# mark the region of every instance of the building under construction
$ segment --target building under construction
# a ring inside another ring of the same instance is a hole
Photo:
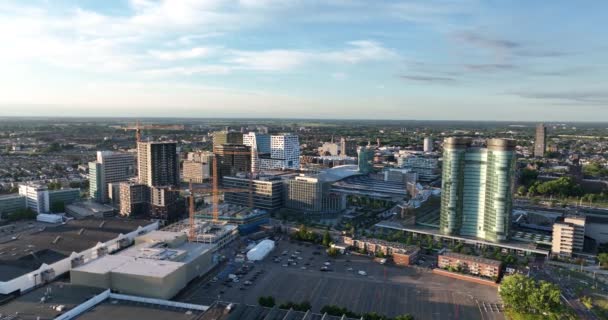
[[[238,237],[238,226],[224,222],[219,222],[208,221],[201,219],[194,219],[193,224],[190,219],[185,219],[172,224],[164,228],[163,231],[182,233],[190,236],[192,242],[214,245],[213,251],[221,248],[234,240]]]
[[[252,209],[246,206],[234,205],[225,203],[218,206],[218,221],[229,224],[236,225],[240,234],[243,235],[258,231],[260,226],[269,222],[270,215],[268,211],[259,209]],[[213,208],[207,208],[195,213],[197,220],[213,221]]]

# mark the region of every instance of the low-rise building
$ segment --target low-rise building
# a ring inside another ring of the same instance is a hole
[[[10,194],[6,195],[0,195],[0,219],[6,218],[7,216],[16,212],[20,210],[24,210],[26,207],[26,200],[25,196],[17,194]]]
[[[447,252],[438,256],[438,267],[444,269],[449,269],[453,268],[469,274],[479,276],[496,279],[500,276],[502,263],[501,261],[494,260],[485,258],[451,252]]]
[[[416,261],[420,250],[417,246],[407,245],[401,243],[384,241],[385,240],[361,238],[363,239],[355,239],[351,237],[343,237],[342,240],[345,245],[354,248],[367,252],[369,254],[381,254],[385,256],[391,256],[395,264],[405,266],[410,265]]]

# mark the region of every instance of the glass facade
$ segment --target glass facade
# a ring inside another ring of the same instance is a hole
[[[468,236],[497,242],[508,240],[509,236],[511,206],[515,161],[514,142],[510,140],[498,139],[488,139],[488,148],[472,148],[470,140],[465,138],[448,138],[444,144],[442,191],[440,226],[441,232],[446,234]]]

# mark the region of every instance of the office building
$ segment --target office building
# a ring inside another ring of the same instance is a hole
[[[486,148],[471,148],[471,140],[467,138],[455,137],[446,139],[444,144],[443,165],[442,190],[440,221],[440,232],[449,235],[460,235],[478,238],[494,242],[505,241],[509,239],[510,234],[513,182],[515,163],[515,144],[513,140],[501,139],[488,139]]]
[[[293,179],[287,181],[285,185],[285,206],[288,208],[314,214],[336,213],[345,209],[346,205],[346,197],[337,193],[331,192],[331,183],[335,181],[325,181],[325,179],[318,177],[298,176]]]
[[[110,200],[110,194],[108,184],[126,181],[135,176],[135,158],[132,154],[107,151],[98,151],[96,161],[89,163],[89,177],[90,195],[93,200],[102,203],[108,203]]]
[[[213,133],[213,146],[216,147],[225,144],[243,144],[243,135],[241,132],[231,131],[219,131]]]
[[[571,257],[573,253],[582,251],[584,244],[585,228],[586,220],[584,216],[568,216],[561,222],[557,222],[553,225],[552,248],[552,255],[561,256]]]
[[[174,190],[168,187],[150,187],[150,205],[149,210],[151,218],[173,221],[185,208],[185,202],[180,201],[178,190]]]
[[[433,152],[433,141],[432,137],[426,137],[427,138],[424,138],[423,146],[423,150],[426,154],[427,153]]]
[[[54,190],[48,191],[49,197],[49,203],[52,209],[55,204],[59,203],[63,204],[61,206],[69,205],[80,200],[81,199],[80,194],[80,188],[62,188],[64,189]]]
[[[18,194],[8,194],[6,195],[0,195],[0,219],[6,219],[8,215],[12,214],[18,211],[26,209],[26,200],[25,196]]]
[[[375,154],[374,150],[368,147],[361,147],[358,151],[358,162],[359,172],[362,174],[368,174],[372,172],[373,170],[373,162],[374,154]]]
[[[251,172],[257,172],[260,167],[260,159],[262,158],[269,159],[271,156],[271,136],[267,134],[263,134],[254,132],[250,132],[243,135],[243,144],[249,147],[252,151],[251,158]]]
[[[300,151],[299,138],[297,135],[289,134],[283,134],[279,135],[272,135],[270,141],[270,159],[260,159],[260,170],[279,169],[291,169],[296,170],[300,169]]]
[[[241,192],[226,192],[224,195],[224,203],[232,204],[249,207],[250,205],[250,195],[253,208],[263,209],[271,212],[280,209],[283,205],[283,182],[281,178],[277,177],[262,177],[251,181],[247,178],[243,177],[224,177],[223,184],[225,188],[245,190]],[[246,192],[251,189],[251,194]]]
[[[46,185],[34,183],[28,183],[19,185],[19,194],[25,197],[26,201],[26,207],[37,213],[46,213],[50,212],[50,203],[48,189]]]
[[[546,129],[545,124],[541,123],[537,125],[535,134],[534,151],[534,156],[537,157],[544,157],[544,156],[546,149]]]
[[[138,163],[139,179],[140,183],[153,187],[175,186],[179,186],[179,161],[177,151],[177,144],[174,142],[137,142],[138,152]]]
[[[498,279],[500,275],[502,263],[501,261],[451,252],[447,252],[438,256],[438,267],[443,269],[454,268],[459,269],[463,272],[477,276],[487,277],[493,279]]]
[[[216,159],[218,162],[218,174],[220,181],[225,176],[234,176],[240,173],[249,173],[251,168],[251,152],[250,147],[244,145],[234,144],[224,144],[213,147],[216,155]]]
[[[431,182],[439,178],[439,163],[438,159],[433,157],[427,156],[409,156],[405,157],[398,157],[398,166],[408,170],[417,174],[418,176],[418,180],[422,182],[427,183]]]

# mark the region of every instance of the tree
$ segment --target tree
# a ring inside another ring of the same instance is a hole
[[[518,187],[517,192],[520,196],[522,196],[526,195],[527,191],[528,191],[526,187],[527,186],[522,185]]]
[[[398,315],[398,316],[393,319],[395,320],[414,320],[414,317],[412,315],[408,314],[403,314],[405,315]]]
[[[500,293],[501,297],[507,306],[517,313],[530,314],[540,313],[557,315],[562,313],[564,309],[560,299],[561,295],[559,287],[554,284],[542,280],[537,283],[535,280],[526,277],[522,275],[516,274],[517,275],[508,276],[504,278],[501,284]]]
[[[517,312],[527,312],[530,310],[530,306],[528,298],[528,294],[534,290],[534,284],[533,280],[522,275],[516,274],[517,275],[508,276],[503,279],[500,289],[500,295],[505,304],[512,308]]]
[[[562,307],[560,299],[560,289],[554,284],[541,280],[538,285],[533,291],[529,293],[528,298],[530,307],[537,310],[542,313],[550,313],[559,311]]]
[[[10,221],[27,220],[31,219],[35,219],[37,215],[34,211],[29,208],[25,208],[27,209],[21,209],[7,215],[7,220]]]
[[[261,296],[258,298],[258,302],[260,306],[267,307],[271,308],[275,306],[275,301],[274,297],[270,296]]]
[[[330,235],[329,231],[326,230],[323,236],[323,238],[322,242],[323,246],[329,247],[332,241],[331,235]]]
[[[601,253],[598,255],[598,259],[600,263],[600,266],[604,269],[608,269],[608,253]]]

